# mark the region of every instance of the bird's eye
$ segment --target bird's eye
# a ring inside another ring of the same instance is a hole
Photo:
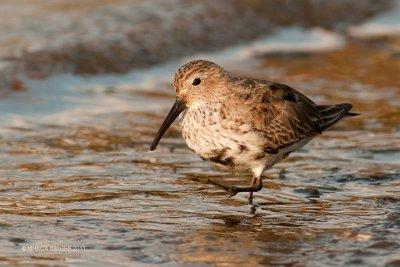
[[[201,83],[201,79],[199,78],[195,78],[193,81],[193,85],[197,86],[198,85]]]

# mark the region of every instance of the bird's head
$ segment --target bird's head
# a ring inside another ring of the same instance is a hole
[[[176,98],[182,100],[186,107],[194,106],[204,101],[213,96],[219,88],[223,88],[222,84],[229,75],[223,68],[212,62],[204,60],[195,60],[184,65],[175,72],[173,85],[176,93]]]
[[[157,133],[153,142],[149,150],[154,150],[158,144],[163,135],[179,114],[187,108],[190,108],[199,105],[211,97],[215,97],[218,93],[220,88],[224,88],[223,83],[227,82],[229,78],[229,74],[224,69],[212,62],[204,60],[195,60],[187,63],[177,70],[174,76],[174,80],[173,84],[176,94],[176,100],[174,104]]]

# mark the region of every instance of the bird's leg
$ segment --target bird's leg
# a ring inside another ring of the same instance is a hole
[[[257,178],[253,179],[252,185],[248,186],[230,186],[224,185],[220,183],[216,182],[212,180],[208,180],[210,183],[225,190],[229,193],[229,198],[230,198],[236,195],[237,193],[242,192],[249,192],[251,193],[256,192],[262,189],[262,182],[261,178]]]
[[[248,202],[251,206],[253,203],[253,192],[249,192],[248,201]],[[255,177],[253,177],[251,185],[254,186],[256,184],[257,178]]]
[[[256,209],[258,206],[257,204],[253,204],[253,192],[249,192],[248,201],[248,202],[251,206],[250,210],[250,214],[255,214],[256,210]],[[260,184],[262,188],[262,178],[260,177],[253,177],[252,184],[253,185],[255,185]]]

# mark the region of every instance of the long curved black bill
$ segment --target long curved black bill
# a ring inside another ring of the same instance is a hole
[[[185,103],[181,99],[177,98],[175,102],[167,116],[162,124],[155,137],[150,147],[151,151],[155,150],[159,142],[165,133],[166,131],[178,116],[186,107]]]

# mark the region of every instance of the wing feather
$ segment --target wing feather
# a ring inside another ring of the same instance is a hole
[[[226,107],[230,110],[231,115],[237,118],[241,118],[247,122],[262,138],[266,152],[272,154],[276,153],[281,149],[301,141],[306,138],[313,137],[342,119],[349,116],[354,116],[359,114],[349,112],[352,106],[346,103],[334,105],[318,105],[301,93],[294,89],[284,84],[252,79],[243,79],[237,78],[237,87],[235,91],[235,97],[231,98],[232,102],[226,103]],[[240,109],[236,108],[241,105]]]
[[[254,128],[261,133],[266,141],[265,147],[270,150],[278,150],[297,142],[305,138],[313,136],[321,132],[320,124],[321,120],[319,111],[315,107],[315,103],[304,95],[292,88],[283,84],[277,83],[268,83],[262,82],[258,85],[267,89],[256,91],[261,93],[255,96],[262,101],[255,101],[256,105],[253,107],[252,114],[249,118]]]

